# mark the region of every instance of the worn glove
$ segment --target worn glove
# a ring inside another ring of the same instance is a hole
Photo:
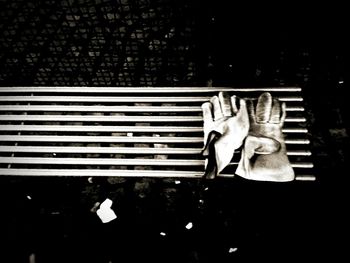
[[[239,99],[234,96],[230,97],[227,93],[220,92],[218,96],[213,96],[210,101],[205,103],[202,105],[204,124],[204,147],[202,153],[207,158],[206,168],[204,177],[210,179],[214,178],[229,164],[233,157],[235,150],[241,146],[245,137],[247,136],[249,128],[249,121],[248,114],[245,102],[243,99]],[[238,108],[236,100],[239,100],[239,106]]]
[[[236,174],[247,179],[262,181],[270,181],[281,182],[292,181],[295,177],[294,172],[287,157],[282,128],[286,116],[285,103],[280,103],[278,99],[273,99],[270,93],[264,92],[258,99],[255,111],[253,101],[247,101],[247,107],[249,116],[250,126],[249,133],[246,139],[243,147],[240,161],[236,171]]]

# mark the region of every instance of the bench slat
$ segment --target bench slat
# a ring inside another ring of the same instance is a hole
[[[16,152],[41,153],[107,153],[130,154],[201,154],[202,148],[156,148],[134,147],[72,147],[68,147],[62,146],[58,147],[54,146],[0,146],[0,152],[11,152],[18,153]],[[305,150],[288,150],[286,155],[295,156],[310,156],[312,152]],[[237,155],[241,151],[236,151]]]
[[[0,152],[10,152],[45,153],[102,153],[125,154],[195,154],[197,155],[201,153],[201,148],[157,148],[135,147],[74,147],[66,147],[62,146],[58,147],[44,146],[0,146]]]
[[[203,127],[179,126],[92,126],[70,125],[0,125],[0,131],[35,131],[68,132],[147,132],[160,133],[165,132],[169,133],[178,132],[203,132]]]
[[[201,116],[93,116],[65,115],[0,115],[0,121],[75,121],[80,122],[78,121],[87,122],[200,122],[203,120]]]
[[[170,95],[165,97],[155,96],[112,96],[108,97],[102,96],[0,96],[0,101],[8,102],[12,101],[21,102],[79,102],[83,103],[84,102],[100,103],[104,102],[111,103],[137,103],[141,102],[156,103],[170,103],[168,102],[186,103],[190,102],[191,103],[202,103],[210,100],[211,96],[176,96]],[[300,102],[304,99],[300,96],[274,96],[281,101],[288,102]],[[256,99],[251,97],[244,97],[250,99]]]
[[[145,112],[202,112],[201,106],[77,106],[55,105],[0,105],[0,111],[19,111],[28,112],[33,111],[56,112],[56,111],[63,112],[136,112],[140,113]],[[288,106],[285,111],[295,112],[304,111],[304,108],[301,106]]]
[[[69,136],[41,135],[0,135],[0,141],[11,142],[73,142],[99,142],[122,143],[203,143],[203,137],[173,137],[167,136],[161,137],[139,136],[75,136]],[[285,142],[287,144],[308,144],[311,142],[307,139],[286,139]]]
[[[0,157],[0,163],[17,164],[48,164],[71,165],[129,165],[136,166],[140,165],[149,166],[172,166],[170,167],[179,166],[204,166],[204,160],[177,159],[145,159],[109,158],[65,158],[27,157]]]
[[[102,116],[86,115],[82,116],[78,115],[0,115],[0,121],[64,121],[101,122],[166,122],[203,122],[203,116]],[[284,122],[296,122],[298,123],[307,121],[304,117],[287,117]]]
[[[0,92],[7,92],[5,93],[14,92],[22,92],[26,93],[31,92],[70,93],[128,93],[126,94],[135,93],[154,93],[158,94],[163,93],[194,93],[217,92],[221,91],[238,92],[266,92],[264,91],[273,92],[300,92],[302,88],[298,87],[280,87],[258,88],[242,88],[220,87],[0,87]]]
[[[203,176],[203,172],[189,171],[171,171],[163,170],[159,171],[155,170],[150,171],[148,170],[123,170],[115,169],[111,170],[101,169],[22,169],[18,169],[14,168],[10,169],[6,169],[0,168],[0,174],[3,175],[26,176],[98,176],[111,176],[134,177],[157,177],[161,178],[170,177],[196,178],[200,178]]]
[[[159,133],[166,132],[170,133],[185,132],[203,132],[203,127],[179,126],[98,126],[66,125],[0,125],[0,131],[40,131],[63,132],[148,132]],[[309,131],[305,128],[284,128],[283,133],[301,133],[305,134]]]
[[[63,158],[31,157],[0,157],[0,163],[13,164],[39,164],[80,165],[122,165],[129,166],[127,165],[136,166],[172,166],[170,167],[179,166],[205,166],[205,160],[185,159],[139,159],[117,158]],[[294,168],[313,168],[313,164],[310,162],[296,162],[290,164]],[[237,165],[239,162],[232,162],[228,165]]]
[[[161,137],[139,136],[130,136],[132,137],[124,136],[58,136],[42,135],[44,136],[36,135],[0,135],[0,141],[16,142],[69,142],[73,143],[77,142],[94,142],[125,143],[203,143],[203,137]]]

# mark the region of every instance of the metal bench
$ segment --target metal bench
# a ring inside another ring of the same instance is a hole
[[[312,170],[313,166],[310,157],[307,123],[304,113],[302,91],[300,87],[252,88],[183,87],[0,87],[0,175],[13,176],[109,176],[132,177],[172,177],[199,178],[203,175],[205,161],[200,153],[203,145],[203,137],[201,104],[219,91],[226,91],[244,98],[256,98],[266,90],[287,104],[287,118],[283,130],[285,137],[289,158],[296,173],[296,180],[315,180]],[[236,154],[231,164],[220,176],[232,178],[240,155]]]

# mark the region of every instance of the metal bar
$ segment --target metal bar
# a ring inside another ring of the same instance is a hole
[[[100,96],[32,96],[0,96],[0,101],[11,102],[9,101],[24,102],[67,102],[90,102],[94,103],[107,102],[122,102],[126,103],[149,102],[161,102],[165,103],[172,102],[176,102],[180,103],[189,102],[193,103],[196,102],[204,102],[210,100],[211,96],[173,96],[169,94],[171,96],[151,96],[153,97],[145,96],[112,96],[108,97]],[[288,102],[300,102],[304,99],[300,96],[273,96],[281,101]],[[254,99],[249,97],[248,97],[245,99]]]
[[[0,111],[37,111],[52,112],[57,111],[62,112],[60,111],[69,112],[136,112],[140,113],[149,112],[200,112],[202,111],[201,107],[195,106],[77,106],[55,105],[34,105],[30,106],[20,105],[4,105],[0,107]]]
[[[203,143],[203,137],[161,137],[139,136],[130,137],[126,136],[70,136],[30,135],[0,135],[0,141],[11,142],[17,141],[20,142],[99,142],[122,143]],[[308,144],[311,142],[306,139],[289,139],[284,141],[287,144]]]
[[[25,153],[23,152],[32,153],[100,153],[123,154],[200,154],[202,149],[200,148],[157,148],[135,147],[63,147],[41,146],[0,146],[0,152],[18,152]]]
[[[203,122],[203,116],[105,116],[83,115],[84,116],[76,115],[0,115],[0,121],[63,121],[102,122]],[[307,120],[302,117],[286,117],[285,122],[304,122]]]
[[[197,127],[171,126],[111,126],[92,126],[70,125],[17,125],[0,125],[0,131],[41,131],[64,132],[154,132],[158,133],[167,132],[203,132],[203,127]]]
[[[310,144],[310,140],[306,139],[285,139],[285,143],[288,144],[298,144],[296,145]]]
[[[294,162],[296,163],[291,163],[291,166],[294,168],[301,168],[310,169],[314,167],[313,163],[309,162]]]
[[[15,141],[22,142],[73,142],[97,142],[120,143],[203,143],[203,137],[154,137],[146,136],[148,137],[138,136],[131,137],[125,136],[50,136],[42,135],[44,136],[34,135],[23,135],[19,136],[13,135],[0,135],[0,141],[4,141],[11,142]]]
[[[0,157],[0,163],[23,164],[48,164],[71,165],[128,165],[163,166],[204,166],[204,160],[174,159],[133,159],[121,158],[123,159],[115,158],[48,158],[26,157]]]
[[[204,119],[200,116],[92,116],[94,115],[89,116],[85,115],[86,116],[72,115],[0,115],[0,121],[68,121],[99,122],[199,122]]]
[[[173,178],[171,177],[194,178],[201,178],[204,174],[203,172],[189,171],[177,171],[141,170],[123,170],[89,169],[4,169],[0,168],[0,175],[26,176],[83,176],[109,176],[132,177],[166,177]]]
[[[0,146],[0,152],[18,152],[25,153],[23,152],[32,153],[98,153],[131,154],[200,154],[202,150],[201,148],[157,148],[135,147],[68,147],[62,146],[58,147],[54,146]],[[312,152],[305,150],[293,150],[287,151],[287,155],[292,156],[310,156]],[[238,154],[241,152],[239,151],[234,152]]]
[[[121,158],[123,159],[115,158],[50,158],[28,157],[0,157],[0,163],[15,164],[48,164],[71,165],[134,165],[157,166],[205,166],[205,160],[183,159],[133,159]],[[290,165],[294,168],[313,168],[313,164],[308,162],[297,162]],[[230,165],[237,165],[239,162],[231,162]]]
[[[287,104],[286,109],[286,111],[291,112],[303,112],[305,110],[303,106],[288,106]]]
[[[302,88],[298,87],[279,87],[257,88],[242,88],[220,87],[0,87],[0,92],[6,93],[13,92],[38,92],[79,93],[128,93],[126,94],[135,93],[194,93],[217,92],[221,91],[242,92],[300,92]]]
[[[97,177],[103,176],[134,177],[141,177],[176,178],[202,178],[204,173],[205,172],[187,171],[176,171],[146,170],[117,170],[95,169],[6,169],[0,168],[0,175],[13,176],[67,176],[67,175],[71,176],[88,177],[92,176]],[[315,176],[311,175],[297,175],[295,180],[300,181],[315,181]],[[235,177],[235,174],[219,174],[218,177],[222,177],[229,178]]]
[[[305,128],[284,128],[282,129],[283,133],[306,133],[309,131]]]
[[[316,177],[313,175],[296,175],[295,180],[300,181],[316,181]]]
[[[25,105],[0,105],[0,111],[33,111],[54,112],[58,111],[59,112],[136,112],[140,113],[147,112],[201,112],[202,110],[200,106],[78,106],[56,105],[33,105],[29,106]],[[304,108],[301,106],[287,106],[286,109],[287,111],[294,112],[304,111]]]
[[[310,156],[312,155],[311,151],[307,150],[287,150],[287,155],[290,156]]]
[[[0,131],[41,131],[64,132],[154,132],[158,133],[167,132],[203,132],[203,127],[199,126],[198,127],[174,126],[117,126],[92,126],[70,125],[0,125]],[[301,133],[306,133],[309,131],[305,128],[282,128],[283,133],[294,133],[292,134]]]

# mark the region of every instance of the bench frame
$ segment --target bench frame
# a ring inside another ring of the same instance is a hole
[[[0,87],[0,175],[17,176],[97,176],[202,178],[204,171],[205,160],[200,155],[203,139],[201,104],[220,91],[225,91],[246,98],[255,99],[263,92],[269,92],[287,105],[287,117],[283,131],[286,136],[287,153],[291,160],[292,166],[296,171],[296,180],[311,181],[316,179],[312,173],[313,163],[308,159],[311,155],[309,148],[310,141],[307,137],[306,119],[303,115],[304,109],[301,87],[234,88],[222,87]],[[235,173],[224,171],[219,177],[233,177]],[[83,155],[88,157],[54,157],[58,155]],[[237,159],[230,164],[231,168],[237,165]]]

